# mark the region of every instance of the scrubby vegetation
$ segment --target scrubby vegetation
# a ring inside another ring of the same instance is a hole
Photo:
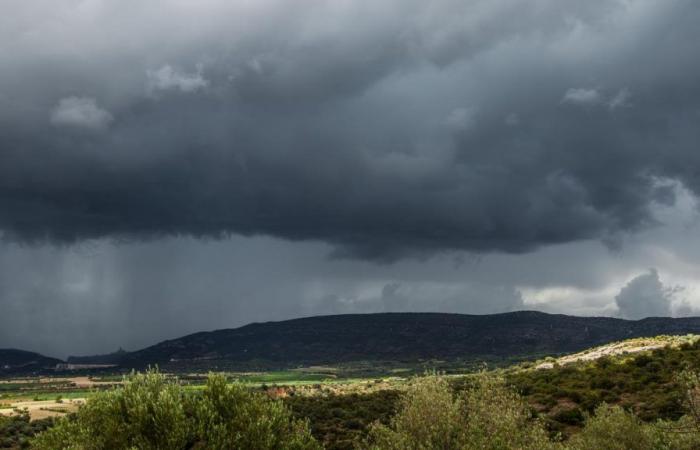
[[[586,415],[582,430],[568,441],[549,436],[542,422],[532,415],[524,399],[507,386],[504,379],[490,374],[479,374],[464,391],[456,393],[445,379],[434,375],[418,379],[411,385],[401,401],[399,410],[388,426],[377,423],[373,426],[365,446],[374,450],[430,450],[453,449],[467,450],[548,449],[571,450],[659,450],[664,449],[691,450],[700,448],[700,423],[694,409],[700,405],[700,380],[696,374],[686,372],[679,382],[684,386],[685,403],[688,413],[676,421],[658,421],[646,424],[633,414],[619,406],[600,405],[593,415]]]
[[[33,443],[33,448],[40,450],[79,449],[85,450],[110,449],[170,450],[183,449],[235,449],[268,450],[279,449],[300,450],[321,448],[311,435],[306,422],[293,419],[284,405],[236,384],[228,384],[223,376],[212,375],[199,395],[186,392],[178,383],[153,370],[143,374],[132,375],[124,387],[97,394],[72,417],[60,419],[54,427],[39,435]]]
[[[53,419],[46,419],[31,421],[28,414],[20,412],[19,414],[9,417],[0,416],[0,449],[18,449],[29,448],[29,443],[31,438],[50,427],[53,423]]]
[[[377,392],[322,396],[296,396],[285,398],[284,402],[289,406],[294,416],[309,419],[312,433],[327,450],[354,450],[358,444],[367,435],[369,428],[376,422],[387,424],[395,412],[401,394],[395,390],[383,390]]]
[[[534,369],[536,363],[498,372],[504,384],[518,394],[527,405],[532,417],[536,417],[551,438],[559,438],[565,442],[582,431],[587,419],[603,413],[612,421],[633,418],[646,428],[648,434],[655,430],[655,422],[660,419],[674,422],[673,429],[681,427],[683,422],[675,422],[692,410],[697,411],[700,424],[700,405],[693,409],[688,408],[686,390],[678,376],[679,372],[692,373],[700,370],[700,345],[696,339],[674,339],[673,345],[655,350],[636,353],[624,353],[595,360],[584,360],[564,366],[553,364],[553,369]],[[403,402],[399,391],[392,390],[380,396],[375,393],[363,394],[296,397],[286,399],[296,417],[310,417],[313,435],[330,449],[351,449],[350,441],[364,438],[370,429],[367,425],[376,420],[387,425],[393,411],[400,409]],[[460,377],[444,377],[443,382],[448,383],[457,394],[473,388],[473,376]],[[688,435],[677,431],[678,438]]]
[[[548,358],[546,362],[552,362],[552,369],[534,369],[539,363],[529,363],[499,372],[506,386],[512,387],[527,404],[533,416],[537,417],[552,438],[558,435],[565,440],[581,431],[588,417],[604,404],[609,408],[617,406],[634,414],[637,419],[647,423],[660,419],[675,421],[688,412],[684,402],[684,391],[676,376],[685,369],[692,371],[700,371],[700,345],[696,337],[665,337],[634,339],[605,346],[617,349],[623,347],[625,351],[595,360],[582,360],[559,366],[560,359]],[[312,434],[329,449],[348,449],[367,435],[371,423],[377,420],[385,424],[399,407],[400,384],[391,384],[386,391],[366,393],[358,392],[352,395],[325,395],[293,396],[284,399],[296,417],[310,419]],[[452,377],[444,377],[455,392],[465,391],[473,384],[473,378],[469,376]],[[629,353],[633,347],[668,344],[663,348],[635,353]],[[580,354],[587,357],[595,352],[606,354],[603,347]]]
[[[512,370],[507,373],[506,378],[528,401],[537,412],[545,419],[550,430],[568,435],[575,433],[583,424],[586,414],[591,414],[602,403],[620,406],[632,412],[643,421],[653,421],[658,419],[677,420],[687,412],[683,404],[684,394],[677,375],[684,370],[696,371],[700,369],[700,343],[696,340],[678,346],[658,349],[642,353],[601,358],[547,369]]]
[[[378,450],[487,449],[522,449],[543,450],[553,445],[541,424],[532,418],[523,400],[505,386],[502,380],[484,375],[477,379],[474,386],[460,395],[455,394],[445,379],[435,375],[430,375],[415,381],[408,389],[401,401],[399,411],[388,426],[377,424],[371,429],[367,447]]]

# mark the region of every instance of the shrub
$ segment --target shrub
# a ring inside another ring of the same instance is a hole
[[[170,450],[195,448],[218,449],[315,449],[319,447],[310,435],[306,423],[292,420],[289,413],[282,404],[252,393],[237,385],[228,386],[223,376],[211,375],[201,396],[187,395],[178,383],[155,371],[149,371],[144,374],[131,374],[123,387],[98,393],[72,417],[60,419],[54,427],[39,435],[33,442],[33,448],[40,450],[56,450],[60,449],[83,450],[113,449]]]
[[[154,371],[150,371],[145,374],[133,374],[123,387],[96,394],[86,405],[82,406],[74,418],[60,420],[55,427],[39,435],[34,444],[34,448],[50,450],[73,448],[86,450],[99,449],[124,449],[137,448],[147,450],[158,450],[186,448],[189,438],[189,428],[185,412],[185,397],[180,387],[172,382],[168,382],[164,375]]]
[[[609,450],[697,450],[700,446],[700,434],[695,430],[693,420],[690,416],[686,416],[675,422],[667,421],[658,421],[654,423],[644,423],[633,414],[618,406],[611,406],[604,404],[595,409],[595,415],[587,417],[585,426],[581,432],[571,438],[567,447],[572,450],[586,450],[590,449]]]
[[[550,441],[541,423],[533,419],[521,398],[504,384],[503,379],[482,374],[476,377],[474,385],[461,396],[455,396],[444,378],[436,375],[431,375],[414,380],[402,400],[397,414],[388,426],[377,424],[371,429],[368,446],[377,450],[490,449],[530,449],[537,450],[558,447],[556,443]]]
[[[569,443],[569,448],[573,450],[587,450],[591,449],[608,450],[647,450],[669,448],[664,442],[664,436],[660,429],[650,424],[643,424],[637,417],[618,406],[611,406],[604,404],[595,409],[595,415],[587,418],[585,426],[581,432],[573,437]]]
[[[54,423],[52,418],[31,421],[28,412],[22,412],[17,415],[8,417],[0,415],[0,449],[5,448],[10,448],[14,449],[21,448],[28,448],[30,440],[33,436],[51,426]]]
[[[572,409],[564,410],[556,414],[556,415],[552,418],[558,422],[569,425],[578,425],[584,422],[584,416],[582,412],[579,408],[574,408]]]
[[[211,375],[202,396],[195,404],[196,439],[207,449],[216,450],[239,449],[261,450],[266,449],[294,450],[311,449],[321,449],[310,433],[307,422],[292,419],[289,410],[280,402],[271,400],[260,393],[252,391],[238,384],[229,385],[223,376]]]
[[[557,444],[550,441],[542,423],[533,418],[528,407],[522,398],[512,389],[507,387],[502,378],[482,374],[477,377],[475,385],[472,389],[467,390],[465,396],[467,443],[463,448],[468,449],[525,449],[541,450],[552,448],[559,448]]]
[[[448,384],[444,378],[435,375],[431,375],[416,380],[410,386],[400,402],[399,411],[388,427],[380,424],[374,425],[370,431],[370,438],[373,448],[382,450],[401,449],[410,450],[459,448],[460,443],[464,441],[463,418],[463,402],[459,399],[454,397]]]
[[[689,414],[689,425],[697,431],[700,432],[700,373],[687,370],[683,370],[677,377],[677,381],[683,391],[684,397],[684,405]]]
[[[379,390],[381,391],[344,394],[319,395],[287,397],[282,400],[290,409],[295,417],[309,419],[312,433],[318,441],[322,443],[324,447],[330,450],[344,450],[355,449],[355,445],[361,443],[366,437],[372,424],[377,421],[388,424],[395,412],[400,398],[400,392],[393,390]],[[344,411],[343,417],[337,417],[333,412],[337,409]]]

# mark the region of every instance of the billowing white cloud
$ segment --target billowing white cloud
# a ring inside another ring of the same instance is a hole
[[[53,108],[50,114],[50,121],[53,125],[63,127],[72,127],[96,130],[101,130],[106,129],[113,120],[112,114],[98,106],[95,98],[85,97],[78,97],[72,96],[60,100],[57,106]]]
[[[150,93],[154,93],[155,91],[178,90],[186,93],[195,92],[205,88],[209,85],[209,82],[203,78],[201,65],[197,67],[197,72],[193,73],[188,73],[177,70],[170,65],[165,65],[156,70],[151,70],[147,71],[147,79],[148,77],[147,87]]]
[[[619,294],[615,297],[615,301],[619,309],[620,314],[625,318],[630,319],[641,319],[647,317],[670,316],[671,310],[672,290],[665,288],[660,279],[657,270],[652,268],[649,272],[638,276],[633,279],[625,286],[621,289]]]

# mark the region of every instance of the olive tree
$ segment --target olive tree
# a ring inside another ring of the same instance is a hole
[[[40,434],[33,442],[33,448],[40,450],[100,450],[104,449],[117,450],[239,449],[262,450],[284,449],[295,450],[314,450],[320,448],[309,432],[307,423],[293,419],[289,411],[280,403],[238,385],[229,385],[222,375],[211,375],[200,394],[187,393],[178,382],[152,370],[144,374],[133,374],[126,379],[123,387],[96,393],[75,415],[61,419],[54,427]]]

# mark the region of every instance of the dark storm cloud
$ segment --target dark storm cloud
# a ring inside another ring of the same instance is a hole
[[[90,238],[146,239],[168,235],[212,236],[265,234],[292,240],[321,240],[335,245],[334,255],[384,260],[448,250],[524,252],[543,245],[591,238],[615,244],[621,235],[656,225],[651,206],[674,201],[669,180],[679,180],[693,193],[700,193],[700,153],[697,148],[700,113],[700,62],[695,44],[700,40],[700,5],[693,1],[482,1],[280,2],[161,2],[158,8],[139,3],[57,1],[14,2],[11,19],[1,19],[0,66],[0,226],[6,239],[24,242],[75,242]]]

